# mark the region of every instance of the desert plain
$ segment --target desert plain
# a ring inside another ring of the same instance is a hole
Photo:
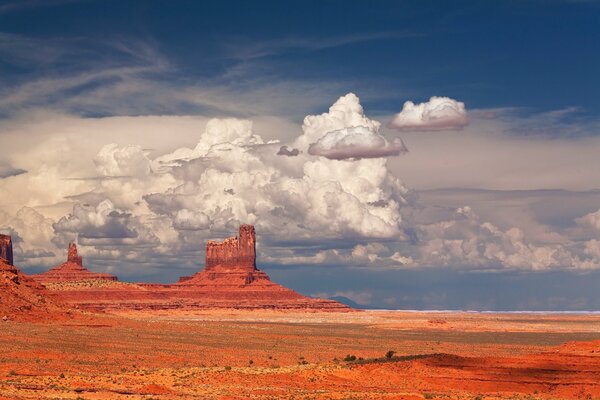
[[[600,399],[600,314],[565,314],[379,311],[321,312],[210,310],[191,312],[171,310],[162,312],[125,312],[114,314],[75,312],[62,318],[45,321],[0,321],[0,399],[438,399]]]

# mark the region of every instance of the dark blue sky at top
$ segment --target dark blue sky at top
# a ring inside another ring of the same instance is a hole
[[[222,77],[223,71],[247,57],[260,76],[288,80],[339,81],[342,90],[364,91],[384,89],[386,94],[364,100],[370,108],[381,112],[397,112],[402,102],[408,99],[423,101],[433,95],[445,95],[464,101],[469,108],[526,107],[540,111],[560,109],[573,106],[582,108],[582,113],[597,114],[600,110],[600,3],[591,1],[499,1],[495,2],[395,1],[360,2],[346,1],[291,2],[285,1],[233,1],[211,2],[189,1],[28,1],[10,2],[0,5],[0,31],[38,38],[76,39],[83,38],[109,42],[123,38],[151,43],[177,68],[176,74],[162,78],[187,82],[209,78],[251,80],[252,72],[240,77]],[[69,63],[49,66],[0,62],[0,71],[6,79],[19,81],[33,75],[59,75],[80,63],[94,63],[99,54],[97,50],[89,59],[81,53]],[[266,42],[273,45],[266,55],[260,52]],[[332,41],[338,45],[326,45]]]

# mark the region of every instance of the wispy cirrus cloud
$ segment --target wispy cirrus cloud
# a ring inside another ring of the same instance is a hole
[[[333,36],[313,37],[290,36],[276,39],[266,40],[254,40],[243,38],[233,38],[226,41],[225,47],[229,56],[234,59],[244,61],[248,61],[282,54],[288,52],[311,52],[366,42],[381,40],[400,39],[410,39],[424,35],[420,33],[390,32],[374,32],[370,33],[365,33]]]

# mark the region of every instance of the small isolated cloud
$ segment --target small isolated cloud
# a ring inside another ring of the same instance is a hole
[[[6,178],[19,175],[27,172],[28,171],[18,168],[16,168],[4,161],[0,161],[0,179]]]
[[[296,148],[291,148],[287,146],[281,146],[279,150],[276,154],[278,155],[285,156],[294,157],[299,155],[300,154],[300,150]]]
[[[329,132],[319,139],[317,142],[310,145],[308,151],[309,154],[322,156],[331,159],[342,160],[355,158],[375,158],[391,156],[395,156],[408,151],[401,139],[396,138],[390,143],[381,135],[377,131],[364,126],[356,126]]]
[[[428,102],[418,104],[408,101],[404,103],[402,111],[394,116],[390,122],[389,127],[404,131],[423,131],[454,130],[461,129],[469,124],[469,118],[464,103],[447,97],[440,97],[432,96]]]

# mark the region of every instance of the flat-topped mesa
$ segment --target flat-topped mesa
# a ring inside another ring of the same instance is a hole
[[[82,260],[83,260],[81,256],[78,256],[77,247],[75,243],[71,242],[70,244],[69,242],[68,253],[67,262],[71,262],[82,266]]]
[[[0,258],[4,260],[8,265],[14,265],[13,258],[12,239],[10,235],[0,234]]]
[[[235,269],[251,272],[256,271],[256,251],[255,246],[256,242],[254,225],[241,225],[239,229],[239,236],[227,238],[222,242],[212,241],[208,241],[206,248],[205,271],[209,271]]]

